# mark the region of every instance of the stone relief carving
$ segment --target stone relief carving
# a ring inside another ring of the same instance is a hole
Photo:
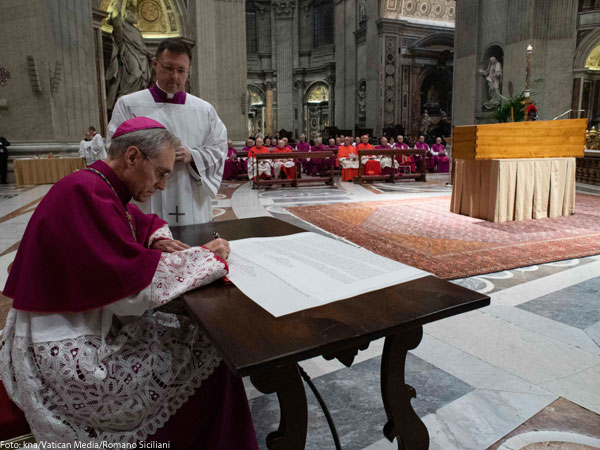
[[[107,107],[111,111],[117,98],[123,95],[145,89],[151,83],[151,62],[152,54],[147,50],[140,31],[135,25],[137,21],[137,0],[113,0],[114,4],[106,23],[113,26],[112,40],[113,46],[110,63],[106,71],[107,93]],[[123,1],[127,2],[125,15],[121,16],[121,6]]]
[[[491,110],[501,104],[503,98],[501,94],[502,82],[502,66],[495,56],[491,56],[488,65],[486,69],[479,69],[479,73],[484,76],[488,86],[488,100],[483,102],[484,109]]]
[[[366,80],[362,79],[364,80],[360,80],[357,90],[357,121],[359,126],[364,127],[366,123]]]
[[[396,64],[397,42],[395,37],[388,36],[385,40],[385,67],[384,90],[384,126],[392,126],[395,121],[395,110],[396,100],[395,98],[396,82],[395,76],[396,72],[395,62]]]
[[[425,109],[423,114],[422,117],[420,127],[420,133],[426,137],[432,122],[427,109]]]
[[[456,0],[428,0],[424,1],[412,0],[398,1],[400,0],[386,0],[383,15],[386,18],[398,19],[401,17],[413,17],[433,20],[448,21],[455,22]]]
[[[275,15],[276,17],[283,18],[292,17],[294,12],[295,6],[295,0],[273,0],[273,4]]]
[[[5,86],[11,79],[11,74],[6,68],[2,67],[0,67],[0,86]]]
[[[358,0],[358,13],[359,23],[364,23],[367,19],[367,9],[366,0]]]

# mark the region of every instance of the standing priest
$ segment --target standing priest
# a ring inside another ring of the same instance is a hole
[[[227,131],[212,105],[197,97],[186,93],[184,89],[189,73],[192,55],[189,46],[181,39],[174,38],[165,40],[159,44],[153,64],[156,74],[156,83],[151,88],[121,97],[116,102],[109,127],[109,139],[121,123],[133,117],[148,116],[162,123],[182,141],[183,145],[177,150],[174,171],[168,182],[165,190],[157,193],[140,207],[144,212],[157,214],[172,226],[193,224],[209,222],[214,218],[210,201],[216,197],[223,175],[224,163],[228,152],[227,141]]]
[[[171,449],[254,450],[258,448],[242,382],[232,374],[186,310],[172,301],[187,291],[219,279],[227,273],[228,242],[218,238],[201,247],[192,247],[173,239],[167,223],[152,214],[145,215],[129,199],[143,202],[157,190],[162,190],[172,170],[180,141],[157,121],[140,117],[126,121],[114,133],[107,159],[68,176],[56,183],[38,206],[27,227],[3,293],[14,300],[0,340],[0,377],[10,397],[23,411],[37,441],[64,443],[69,447],[83,442],[87,449],[152,441],[168,443]]]

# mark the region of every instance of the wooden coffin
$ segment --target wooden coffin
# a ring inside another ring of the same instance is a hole
[[[454,159],[477,160],[492,159],[541,158],[554,157],[583,157],[585,145],[585,132],[587,125],[587,118],[550,121],[537,121],[457,126],[453,127],[453,138],[452,155]]]

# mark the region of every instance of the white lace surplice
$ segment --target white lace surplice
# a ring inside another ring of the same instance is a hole
[[[36,439],[59,442],[82,441],[133,442],[144,439],[155,432],[177,411],[221,362],[219,355],[186,312],[184,305],[171,304],[159,311],[154,310],[190,290],[223,277],[227,271],[224,263],[206,248],[194,247],[188,250],[172,253],[163,253],[151,284],[137,294],[100,308],[79,313],[52,314],[24,312],[12,309],[9,313],[0,344],[0,377],[12,399],[24,411]],[[168,227],[163,227],[151,236],[150,244],[161,238],[172,238]],[[102,289],[101,285],[89,289]]]

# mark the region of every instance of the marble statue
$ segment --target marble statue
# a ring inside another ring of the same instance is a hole
[[[502,66],[495,56],[490,56],[488,67],[485,70],[480,68],[479,73],[484,76],[488,85],[488,99],[483,104],[484,108],[488,110],[492,110],[501,104],[504,97],[501,95],[502,79]]]
[[[422,117],[420,127],[420,134],[426,136],[428,132],[431,125],[431,119],[428,113],[428,109],[425,109],[423,114]]]
[[[111,111],[118,97],[147,88],[152,80],[151,62],[152,54],[147,50],[140,31],[135,25],[137,21],[137,0],[113,0],[109,9],[108,24],[113,26],[112,40],[113,46],[110,62],[106,72],[107,92],[107,107]],[[127,2],[124,17],[121,13],[123,1]]]
[[[367,19],[367,13],[366,0],[358,0],[359,24],[360,23],[364,23]]]
[[[362,126],[366,121],[366,83],[363,79],[359,84],[357,91],[358,116],[358,123]]]

